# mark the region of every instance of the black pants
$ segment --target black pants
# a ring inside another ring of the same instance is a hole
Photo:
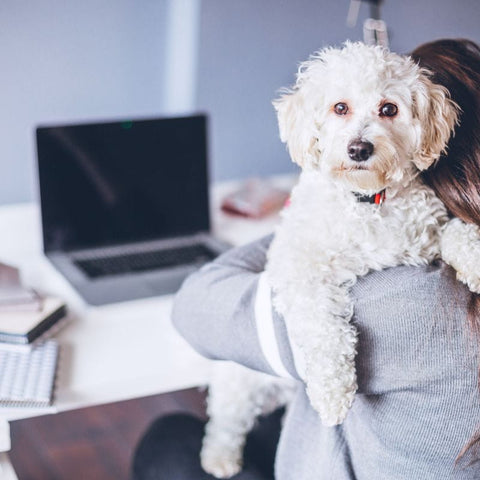
[[[149,428],[140,441],[134,455],[132,469],[132,479],[137,480],[211,480],[215,478],[203,471],[200,464],[199,455],[205,423],[194,417],[178,414],[157,419]],[[242,472],[231,478],[235,480],[274,480],[273,468],[276,449],[280,432],[283,410],[279,410],[268,416],[263,418],[248,436],[244,454],[244,466]]]

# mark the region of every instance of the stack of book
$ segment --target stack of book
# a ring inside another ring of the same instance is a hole
[[[41,407],[51,405],[53,398],[53,394],[58,361],[59,346],[56,340],[48,339],[53,326],[66,315],[66,305],[56,297],[42,296],[33,290],[21,286],[15,272],[7,270],[13,268],[0,264],[0,407]],[[5,281],[7,272],[10,277]]]
[[[20,292],[16,293],[15,296],[11,296],[9,300],[4,290],[0,289],[0,342],[20,344],[28,344],[37,339],[66,315],[66,306],[62,301],[54,297],[42,297],[31,290],[24,290],[22,299],[27,301],[22,304]]]

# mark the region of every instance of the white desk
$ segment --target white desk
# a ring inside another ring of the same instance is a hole
[[[65,279],[59,274],[42,254],[39,208],[35,203],[0,207],[0,261],[13,264],[21,269],[23,282],[42,291],[58,295],[66,301],[73,319],[56,336],[62,346],[54,407],[46,409],[0,409],[0,452],[9,449],[8,421],[172,391],[205,384],[208,377],[210,362],[197,354],[173,329],[170,322],[172,295],[95,307],[86,305]],[[212,220],[214,233],[220,238],[234,245],[240,245],[271,232],[279,218],[275,215],[261,220],[249,220],[224,214],[219,209],[220,198],[238,184],[232,182],[221,184],[215,188],[212,200]],[[4,480],[16,478],[5,453],[0,453],[0,478]],[[290,177],[277,177],[275,183],[289,188],[294,180]]]

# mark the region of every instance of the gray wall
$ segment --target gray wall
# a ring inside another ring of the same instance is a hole
[[[166,29],[166,2],[151,0],[41,0],[1,0],[0,5],[0,204],[32,200],[36,193],[34,131],[35,125],[98,119],[155,115],[162,109],[163,67],[165,57],[163,35]]]
[[[271,102],[279,88],[293,83],[298,63],[323,46],[342,43],[346,39],[361,40],[363,21],[369,12],[368,4],[362,5],[356,29],[347,28],[345,21],[350,1],[346,0],[203,0],[200,35],[199,78],[198,102],[201,107],[212,112],[213,134],[213,165],[215,178],[220,179],[278,172],[287,172],[293,169],[283,145],[279,142],[275,117]],[[444,37],[468,37],[480,43],[480,0],[384,0],[383,16],[390,30],[392,51],[406,53],[422,42]]]
[[[213,180],[288,172],[293,169],[283,146],[278,139],[275,117],[270,103],[279,88],[292,83],[298,63],[314,51],[327,44],[338,44],[348,38],[361,39],[361,25],[369,7],[362,6],[357,29],[348,29],[344,24],[350,0],[81,0],[49,0],[35,1],[1,0],[0,5],[0,204],[27,201],[36,197],[35,162],[33,128],[38,124],[159,115],[174,112],[176,107],[165,103],[169,65],[172,65],[168,38],[197,39],[196,55],[189,59],[195,70],[196,109],[210,112],[212,141],[211,146]],[[421,0],[413,1],[385,0],[384,17],[390,29],[392,49],[405,53],[422,42],[442,37],[468,37],[480,43],[480,0]],[[184,25],[188,31],[168,32],[169,12],[173,2],[185,2],[185,8],[194,13],[198,25]],[[181,75],[182,69],[175,68],[176,75]]]

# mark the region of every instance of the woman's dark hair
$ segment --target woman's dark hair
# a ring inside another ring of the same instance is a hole
[[[451,97],[461,108],[460,121],[448,145],[447,154],[442,156],[433,168],[423,172],[423,180],[433,188],[452,214],[466,222],[480,225],[480,47],[470,40],[440,40],[419,46],[410,56],[421,65],[433,72],[432,81],[444,86],[449,90]]]
[[[446,154],[442,155],[436,164],[422,173],[424,182],[432,188],[443,202],[451,214],[467,223],[473,223],[480,227],[480,47],[472,41],[461,39],[445,39],[423,44],[414,50],[411,56],[420,66],[432,71],[432,81],[447,88],[453,101],[457,103],[461,109],[459,123],[449,141]],[[468,310],[468,319],[472,333],[480,347],[480,296],[472,292]],[[480,428],[459,454],[457,461],[472,447],[480,448]]]

